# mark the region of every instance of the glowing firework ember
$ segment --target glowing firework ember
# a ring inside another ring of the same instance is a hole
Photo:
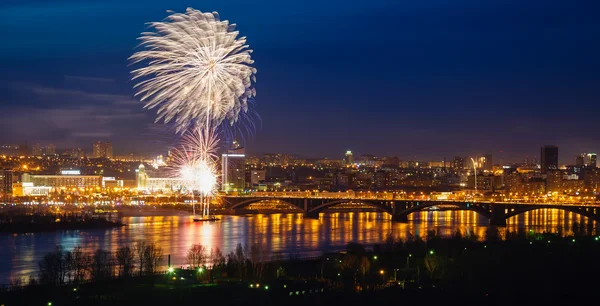
[[[185,187],[192,194],[192,202],[195,203],[194,192],[197,191],[200,195],[199,201],[202,206],[202,216],[208,217],[211,198],[215,192],[217,187],[217,161],[216,151],[218,140],[213,132],[213,129],[206,129],[202,130],[197,128],[188,132],[183,139],[181,146],[173,151],[171,168],[173,176],[182,178],[185,183]]]
[[[250,50],[245,37],[239,37],[234,24],[220,20],[218,13],[204,13],[194,9],[188,8],[185,13],[175,13],[167,17],[165,21],[149,23],[156,32],[144,32],[140,38],[141,44],[145,49],[134,54],[130,59],[134,63],[147,62],[147,66],[133,71],[133,79],[145,79],[135,86],[146,108],[151,109],[158,107],[156,121],[175,122],[176,132],[183,132],[191,126],[206,124],[206,128],[211,129],[219,125],[226,119],[232,124],[237,121],[240,113],[248,110],[248,99],[255,96],[254,84],[256,69],[250,66],[253,62]]]
[[[185,180],[191,182],[192,188],[197,189],[203,195],[210,195],[213,191],[216,185],[217,181],[215,173],[210,164],[205,161],[200,160],[190,165],[182,166],[181,173],[181,177]]]

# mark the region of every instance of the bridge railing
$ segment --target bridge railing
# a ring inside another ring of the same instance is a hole
[[[251,194],[231,197],[248,198],[254,198],[258,197],[263,198],[317,199],[323,199],[338,200],[342,199],[353,200],[367,200],[390,201],[411,201],[434,202],[445,202],[450,203],[455,202],[471,202],[495,204],[518,204],[551,205],[566,205],[589,206],[600,206],[600,201],[594,200],[579,201],[577,200],[557,201],[553,199],[511,199],[508,198],[500,199],[473,197],[468,198],[462,197],[458,198],[438,199],[433,199],[427,196],[411,197],[391,197],[387,196],[383,197],[371,196],[349,196],[343,193],[340,194],[336,193],[305,195],[292,195],[284,193],[280,194],[276,193],[270,193],[257,195]]]

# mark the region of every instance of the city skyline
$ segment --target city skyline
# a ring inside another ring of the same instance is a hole
[[[432,160],[489,153],[495,155],[502,151],[507,160],[518,161],[527,156],[539,156],[539,147],[553,144],[560,148],[559,163],[570,163],[581,152],[600,152],[600,135],[594,131],[594,112],[589,110],[598,97],[595,74],[600,65],[596,56],[600,48],[594,39],[600,32],[600,25],[592,13],[598,6],[596,2],[554,3],[505,1],[500,4],[474,4],[469,1],[458,1],[450,5],[437,1],[428,4],[371,2],[367,9],[359,1],[329,2],[306,1],[302,5],[272,2],[227,4],[210,1],[198,9],[210,8],[239,23],[241,34],[249,37],[259,64],[257,108],[261,115],[261,132],[245,141],[247,153],[279,152],[302,156],[338,158],[346,151]],[[115,1],[84,3],[72,1],[31,1],[4,1],[0,6],[0,27],[9,29],[8,43],[0,48],[0,103],[5,117],[0,128],[12,131],[1,138],[1,143],[53,143],[59,148],[87,148],[94,141],[111,141],[119,154],[127,152],[161,152],[174,143],[174,136],[159,124],[153,124],[154,111],[142,111],[142,103],[133,98],[126,59],[137,45],[136,38],[146,22],[165,17],[164,3],[157,1],[119,3]],[[170,8],[181,11],[187,5],[181,1],[173,1]],[[32,34],[45,39],[28,40]],[[546,20],[556,20],[550,28]],[[268,14],[276,8],[280,14]],[[337,14],[323,17],[333,11]]]
[[[261,157],[277,155],[309,160],[335,160],[352,164],[361,164],[368,160],[385,160],[391,158],[400,162],[408,162],[412,161],[441,163],[446,160],[446,165],[452,165],[457,158],[462,159],[464,164],[470,164],[469,159],[473,158],[477,159],[478,164],[483,165],[488,169],[492,165],[507,165],[520,164],[537,165],[543,168],[544,147],[558,147],[550,145],[541,146],[542,152],[538,155],[527,155],[518,160],[506,160],[501,151],[497,155],[486,153],[467,156],[456,155],[446,156],[439,159],[429,159],[418,156],[378,155],[367,152],[354,152],[348,149],[341,155],[331,157],[327,156],[304,156],[292,153],[278,152],[256,152],[245,154],[249,157]],[[154,155],[141,152],[120,152],[118,149],[115,155],[112,151],[112,145],[110,141],[105,142],[95,141],[89,150],[78,148],[58,148],[53,144],[43,144],[37,143],[30,147],[21,147],[16,144],[0,144],[0,155],[13,156],[57,156],[71,158],[89,158],[130,159],[135,156],[141,160],[147,160],[168,155],[170,151],[160,152]],[[580,166],[593,164],[595,169],[597,152],[584,152],[570,157],[562,157],[556,152],[558,159],[554,159],[558,165],[564,166],[573,165]],[[245,152],[246,149],[234,141],[234,147],[230,149],[222,149],[223,154],[240,149]]]

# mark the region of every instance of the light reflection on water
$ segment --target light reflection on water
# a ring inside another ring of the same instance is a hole
[[[239,242],[243,245],[259,243],[270,250],[272,254],[291,255],[302,257],[319,255],[324,251],[342,250],[348,242],[357,242],[369,245],[382,242],[391,234],[396,238],[405,239],[411,235],[424,237],[429,230],[435,229],[442,235],[450,235],[458,229],[471,232],[481,238],[485,237],[488,220],[472,211],[431,211],[411,214],[408,223],[393,223],[389,215],[377,212],[337,213],[320,214],[320,220],[304,219],[301,214],[281,214],[238,216],[222,216],[220,222],[206,223],[193,222],[190,216],[162,216],[128,217],[122,220],[128,225],[119,229],[57,232],[13,235],[0,235],[0,244],[6,247],[0,249],[0,284],[8,284],[10,279],[37,273],[38,262],[46,253],[51,252],[58,243],[68,250],[78,245],[91,252],[99,248],[115,251],[120,247],[126,245],[132,246],[138,240],[153,242],[162,247],[165,255],[170,254],[173,265],[177,266],[186,265],[186,254],[191,245],[199,243],[210,248],[219,248],[225,254],[233,251]],[[588,224],[587,218],[565,211],[550,209],[543,209],[522,214],[507,220],[507,229],[511,231],[524,230],[533,230],[537,232],[557,232],[559,226],[564,234],[570,234],[574,223],[585,224],[584,229],[588,231],[596,227],[596,223]]]

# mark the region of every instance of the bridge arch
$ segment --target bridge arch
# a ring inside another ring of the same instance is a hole
[[[312,214],[319,213],[326,209],[340,204],[349,203],[357,203],[372,207],[379,211],[385,212],[392,215],[392,208],[384,205],[379,202],[373,202],[361,200],[343,199],[339,199],[341,200],[336,200],[323,203],[312,208],[307,212]],[[386,201],[381,201],[384,202]]]
[[[252,204],[257,203],[264,201],[279,201],[301,210],[302,210],[302,208],[296,204],[290,201],[286,201],[285,199],[278,198],[274,198],[265,197],[261,198],[254,198],[243,200],[244,201],[234,203],[233,205],[228,208],[233,210],[237,209],[244,208]]]
[[[589,219],[599,221],[600,212],[600,208],[594,207],[582,207],[554,205],[529,205],[524,207],[520,207],[506,213],[504,218],[507,219],[528,212],[541,209],[556,209],[574,213],[589,218]]]
[[[397,214],[407,216],[412,213],[422,211],[428,208],[441,205],[448,205],[457,206],[458,210],[462,210],[473,211],[491,220],[491,213],[490,209],[485,207],[481,204],[466,203],[458,202],[452,202],[448,203],[440,202],[419,202],[419,204],[406,209],[401,211],[398,211]]]

